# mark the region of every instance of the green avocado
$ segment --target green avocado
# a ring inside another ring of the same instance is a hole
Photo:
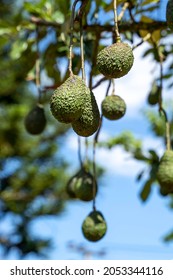
[[[93,176],[90,172],[86,171],[84,167],[83,167],[71,178],[67,184],[67,185],[66,189],[69,196],[69,197],[73,198],[77,198],[83,201],[91,201],[96,196],[97,190],[97,184],[95,180],[94,182],[94,178]],[[94,189],[95,187],[95,191]]]
[[[130,70],[133,64],[134,60],[133,52],[131,47],[127,44],[122,42],[118,42],[116,43],[106,47],[99,52],[97,56],[97,65],[98,69],[105,77],[110,78],[119,78],[125,76]]]
[[[125,115],[126,109],[126,105],[124,100],[120,97],[116,95],[112,95],[110,96],[106,96],[102,102],[101,106],[102,110],[102,113],[104,117],[110,120],[117,120],[121,118]]]
[[[94,96],[93,92],[89,90],[89,87],[88,90],[86,92],[85,105],[82,114],[80,118],[74,122],[72,122],[72,127],[75,132],[80,136],[86,137],[90,136],[96,132],[100,124],[100,114],[97,103]]]
[[[45,128],[46,124],[46,119],[43,106],[41,104],[37,104],[27,115],[25,118],[24,124],[27,131],[29,133],[33,135],[37,135],[42,133]]]
[[[81,115],[85,104],[85,100],[87,88],[83,80],[79,77],[75,75],[71,75],[62,85],[55,90],[51,98],[50,103],[50,109],[52,113],[52,114],[59,122],[66,123],[70,123],[78,119]]]
[[[166,150],[161,158],[159,165],[157,174],[157,178],[161,188],[162,192],[163,193],[168,194],[173,192],[173,151],[169,150]]]
[[[82,231],[84,236],[87,240],[95,242],[98,241],[104,237],[106,233],[107,229],[107,225],[105,220],[101,212],[95,210],[91,212],[90,213],[85,219],[83,222],[82,227]]]

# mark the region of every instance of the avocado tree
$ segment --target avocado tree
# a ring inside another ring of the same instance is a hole
[[[1,121],[0,132],[0,165],[1,169],[0,176],[0,217],[2,222],[7,218],[14,220],[12,230],[6,233],[1,232],[0,241],[4,253],[8,254],[15,247],[22,259],[28,253],[41,254],[49,245],[49,240],[43,240],[38,237],[33,237],[30,231],[30,224],[38,217],[48,215],[57,215],[62,211],[67,200],[75,198],[86,200],[93,200],[93,208],[84,221],[82,227],[84,236],[91,241],[98,241],[106,234],[106,222],[101,212],[96,209],[95,198],[97,191],[96,165],[94,156],[96,150],[101,146],[109,149],[119,144],[138,161],[142,161],[149,167],[146,180],[143,170],[138,176],[138,180],[144,181],[141,191],[141,200],[146,201],[154,184],[159,184],[161,196],[170,196],[173,191],[172,122],[172,118],[168,118],[167,110],[171,108],[165,107],[163,92],[164,87],[172,88],[172,46],[170,42],[172,25],[172,0],[168,2],[167,11],[163,1],[117,0],[104,1],[100,0],[93,1],[83,0],[68,1],[54,0],[22,1],[10,1],[3,0],[0,7],[1,23],[0,34],[1,78],[0,99],[1,103],[0,114]],[[132,134],[126,132],[103,142],[99,141],[99,134],[102,128],[102,122],[104,118],[114,122],[126,115],[126,101],[115,94],[115,82],[128,74],[133,66],[135,50],[145,43],[148,48],[143,55],[143,60],[150,55],[159,68],[158,78],[154,77],[152,87],[148,95],[148,105],[152,107],[146,114],[152,130],[156,137],[162,137],[165,153],[160,161],[158,153],[152,146],[146,155],[141,144]],[[56,152],[61,150],[62,140],[71,128],[79,140],[79,148],[80,170],[68,181],[69,177],[66,160]],[[80,149],[80,137],[86,137],[85,145],[89,148],[87,138],[93,134],[93,159],[89,165],[90,159],[81,160]],[[107,88],[100,113],[93,91],[104,83]],[[157,13],[162,14],[163,21],[157,17]],[[173,233],[165,238],[171,241]]]

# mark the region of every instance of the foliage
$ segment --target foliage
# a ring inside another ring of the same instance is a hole
[[[49,108],[49,100],[53,90],[65,81],[69,75],[68,64],[70,33],[71,1],[52,0],[20,1],[2,0],[0,8],[0,55],[1,59],[0,70],[1,77],[0,100],[1,104],[0,113],[0,143],[1,147],[0,156],[0,204],[1,208],[0,217],[2,221],[9,216],[15,221],[12,232],[5,234],[1,233],[0,242],[5,253],[9,253],[12,248],[17,248],[21,258],[30,253],[42,254],[42,249],[49,247],[49,241],[33,237],[30,231],[30,223],[38,217],[46,215],[58,215],[64,208],[64,203],[67,199],[64,188],[68,176],[66,162],[58,154],[61,148],[61,141],[70,127],[56,122],[50,115]],[[162,1],[154,0],[146,1],[132,0],[117,0],[119,16],[127,4],[119,24],[119,28],[122,38],[132,44],[134,49],[147,41],[148,48],[143,55],[143,60],[150,55],[158,67],[166,66],[158,72],[158,77],[153,79],[153,85],[160,89],[164,81],[168,88],[172,86],[173,68],[172,58],[173,47],[169,39],[172,35],[165,22],[160,20],[157,15],[161,15],[162,7]],[[105,1],[101,0],[91,1],[79,1],[84,5],[83,28],[85,46],[85,58],[89,70],[87,74],[90,88],[93,88],[93,79],[99,75],[96,65],[96,55],[109,40],[115,41],[113,13],[113,0]],[[137,176],[138,181],[143,181],[143,186],[141,192],[141,200],[146,201],[154,184],[156,184],[156,173],[159,160],[158,151],[150,149],[146,152],[143,148],[142,143],[129,132],[125,132],[105,143],[99,143],[106,148],[111,148],[116,145],[121,145],[137,160],[145,162],[148,168]],[[36,85],[37,81],[35,76],[38,54],[41,68],[41,98],[46,111],[47,125],[44,133],[39,136],[31,136],[25,130],[23,121],[27,113],[38,101],[38,89]],[[79,48],[80,42],[78,18],[81,14],[76,13],[74,28],[73,70],[76,75],[80,74],[81,64]],[[162,137],[165,146],[165,125],[164,120],[152,111],[147,111],[146,115],[151,126],[151,129],[156,137]],[[159,98],[155,103],[150,106],[159,106]],[[165,240],[171,240],[173,235],[171,234]],[[46,84],[43,77],[51,82]],[[136,46],[133,42],[139,42]]]

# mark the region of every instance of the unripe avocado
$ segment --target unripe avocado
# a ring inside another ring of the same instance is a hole
[[[33,134],[31,135],[36,135],[42,133],[46,125],[46,119],[43,107],[41,104],[37,104],[27,115],[24,122],[25,127],[28,133]]]
[[[74,191],[75,184],[77,183],[78,177],[78,173],[76,174],[70,178],[66,186],[66,191],[70,198],[76,198],[76,195]]]
[[[166,18],[167,24],[170,29],[173,29],[173,0],[169,0],[166,7]]]
[[[152,85],[151,91],[149,93],[147,100],[149,104],[153,106],[154,105],[158,104],[159,100],[159,98],[161,91],[161,87],[156,84],[156,83],[155,81]]]
[[[157,174],[157,178],[163,193],[166,194],[172,193],[173,191],[173,151],[169,150],[166,150],[161,158],[159,165]]]
[[[67,184],[67,189],[66,187],[67,192],[71,198],[77,198],[83,201],[90,201],[96,196],[97,190],[97,184],[95,180],[94,182],[94,178],[93,176],[90,172],[86,171],[84,167],[83,167],[71,178]]]
[[[116,43],[106,47],[98,53],[97,58],[97,65],[99,70],[105,77],[110,78],[119,78],[125,76],[130,70],[133,64],[134,60],[132,49],[128,44],[120,42]]]
[[[81,115],[82,114],[85,103],[86,90],[87,88],[83,80],[79,77],[75,75],[71,75],[62,85],[55,90],[51,98],[50,103],[50,108],[53,116],[59,121],[63,123],[70,123],[78,119]]]
[[[103,238],[106,233],[107,229],[107,225],[105,220],[101,212],[95,210],[91,212],[90,213],[85,219],[83,222],[82,227],[82,231],[84,235],[84,236],[87,240],[95,242],[98,241]]]
[[[90,136],[96,132],[100,124],[100,115],[97,103],[94,96],[93,92],[89,90],[89,88],[88,87],[86,94],[85,102],[85,106],[81,116],[77,121],[73,122],[72,123],[72,127],[75,132],[79,135],[85,137],[86,137]]]
[[[104,117],[110,120],[117,120],[123,117],[126,111],[126,105],[123,99],[120,97],[116,95],[112,95],[110,96],[106,96],[102,102],[101,106],[102,110],[102,113]]]

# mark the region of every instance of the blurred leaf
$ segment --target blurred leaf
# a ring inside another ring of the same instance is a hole
[[[171,233],[165,236],[164,239],[165,242],[169,242],[173,240],[173,232],[171,232]]]
[[[153,183],[153,181],[149,179],[150,180],[147,180],[144,184],[142,188],[142,191],[140,193],[140,197],[144,203],[146,200],[147,200],[151,192],[151,187]]]
[[[146,40],[152,45],[154,44],[152,43],[158,43],[160,41],[161,37],[161,31],[159,30],[157,30],[153,32],[152,33],[151,39]],[[150,18],[146,16],[142,16],[141,19],[142,22],[149,23],[154,21]],[[140,30],[139,32],[142,38],[146,38],[145,37],[148,33],[148,31],[144,30]]]

